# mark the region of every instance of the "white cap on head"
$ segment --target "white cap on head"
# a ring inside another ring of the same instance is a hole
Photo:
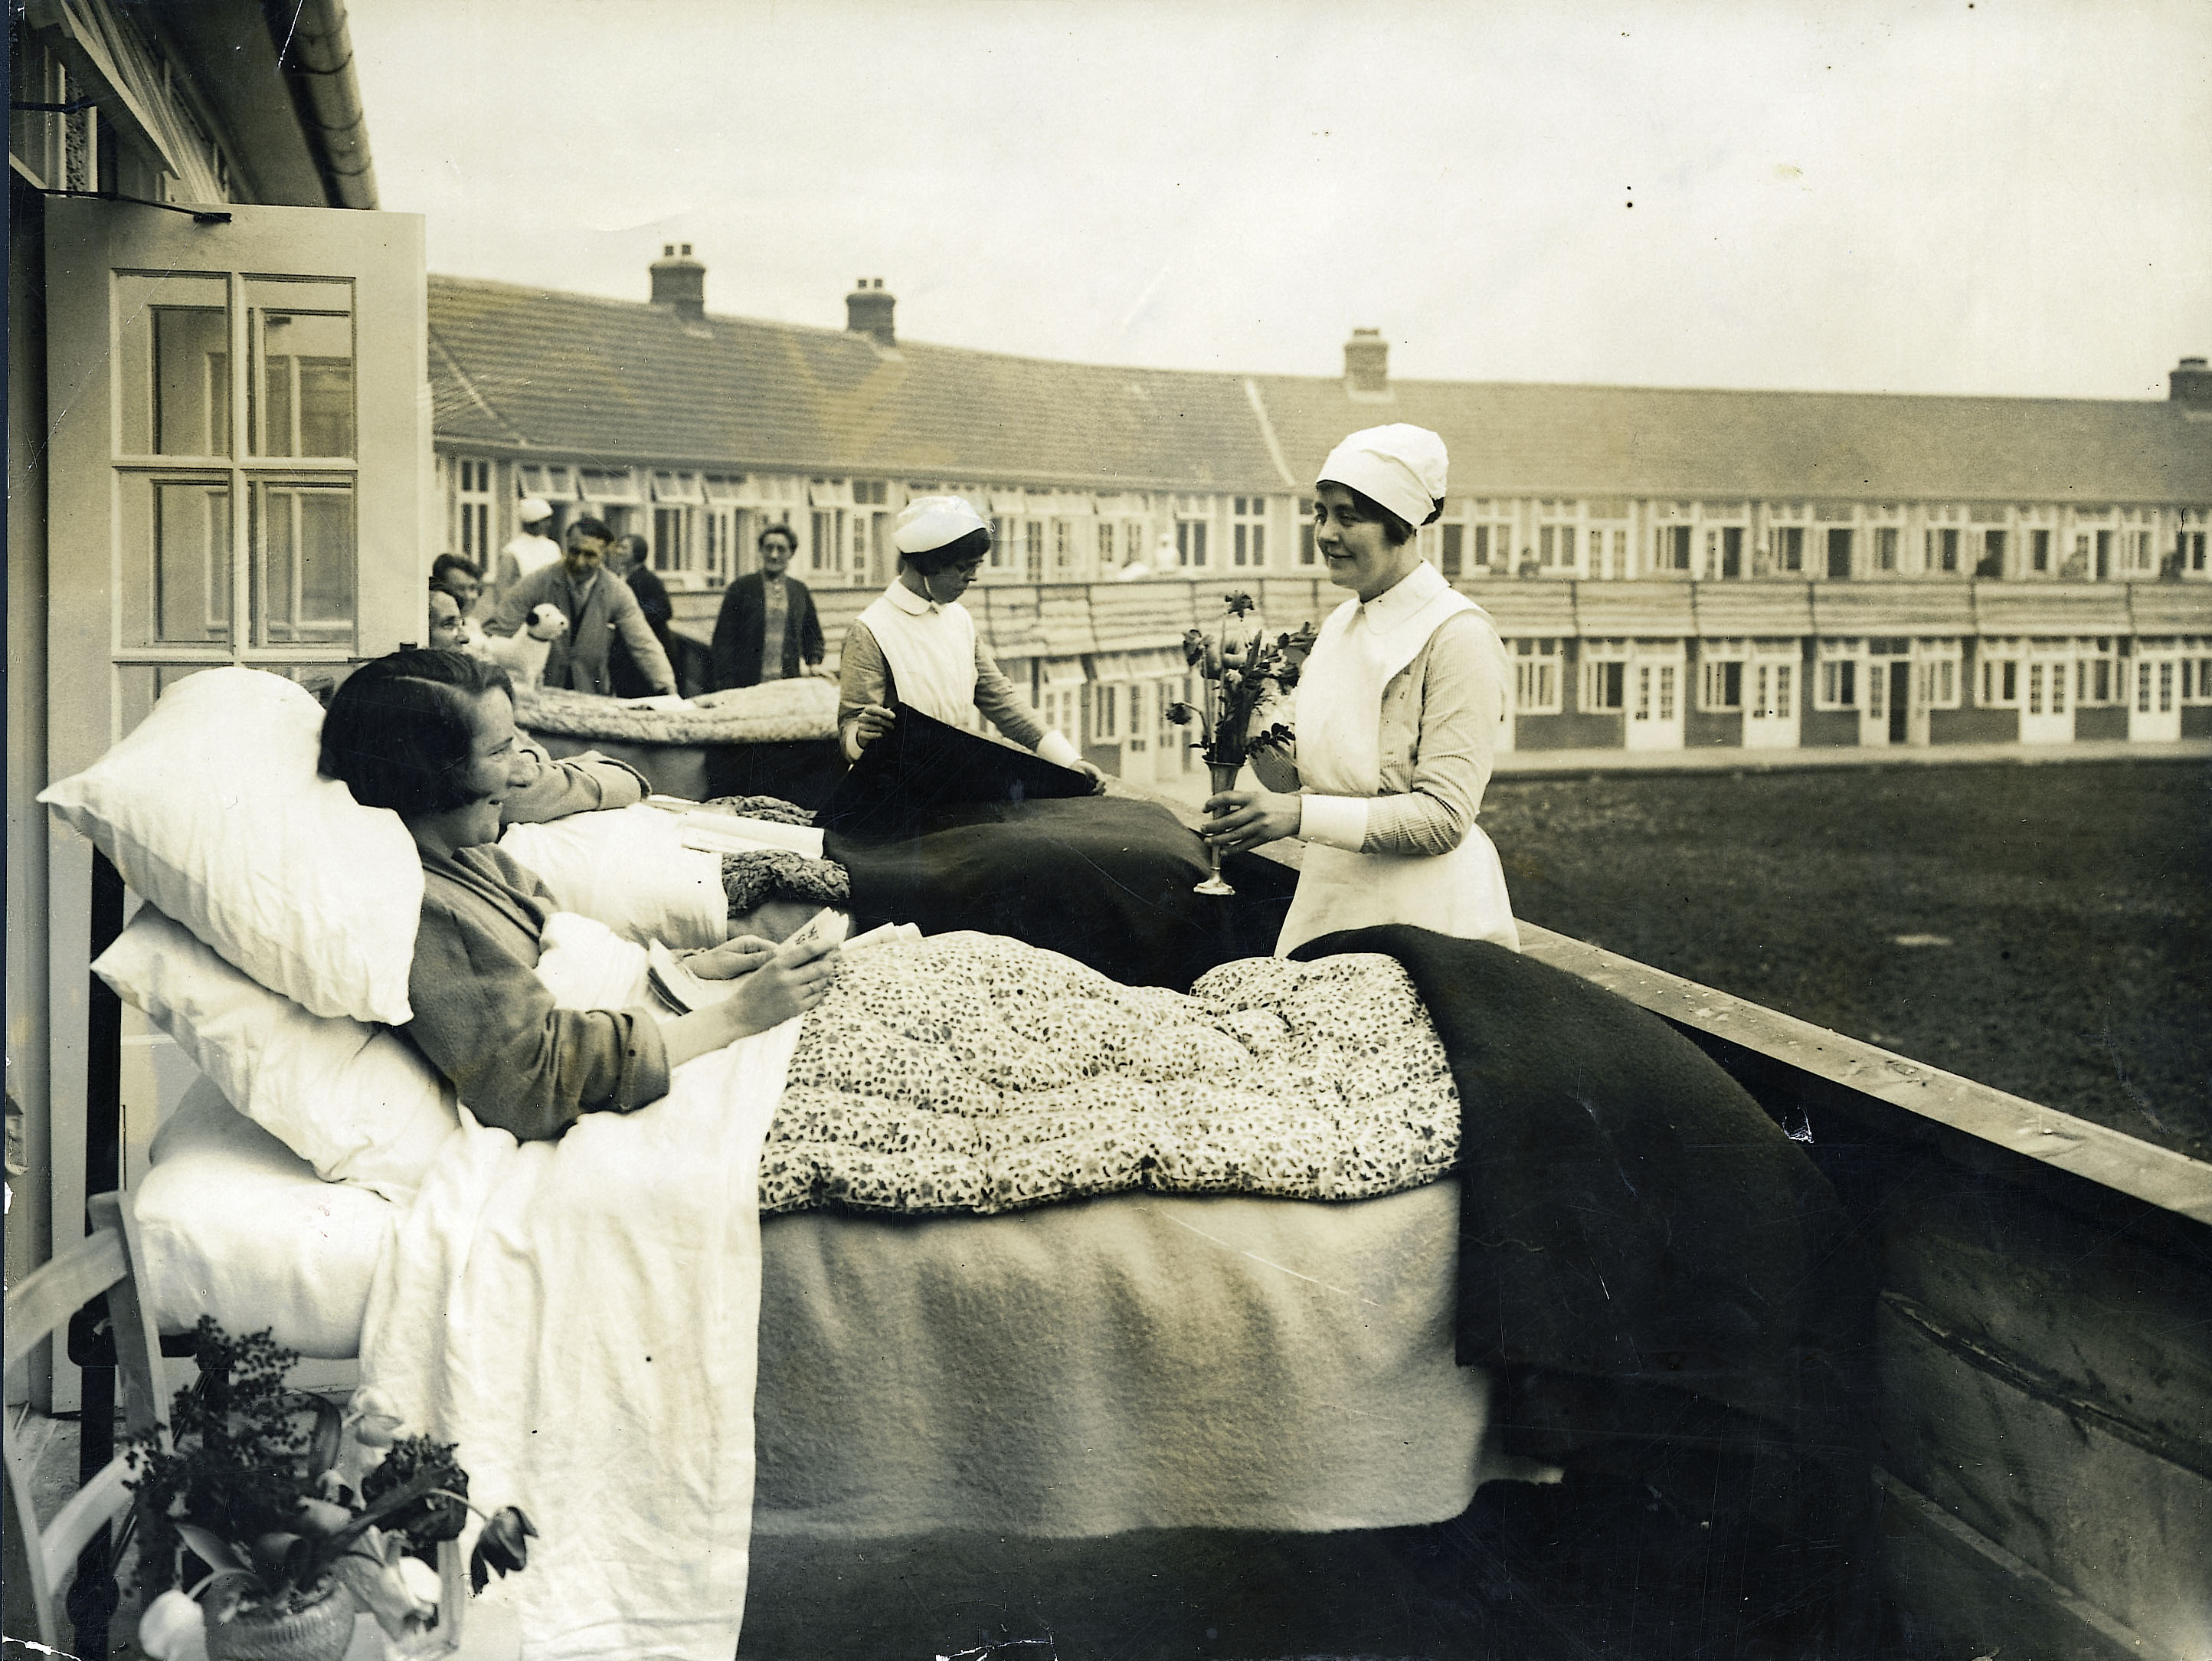
[[[988,529],[985,520],[965,499],[954,496],[936,496],[915,498],[897,516],[894,534],[895,545],[901,553],[924,553],[945,546],[980,529]]]
[[[521,500],[517,510],[519,522],[526,525],[550,518],[553,511],[550,504],[542,499],[532,497]]]
[[[1317,475],[1316,484],[1334,482],[1356,490],[1414,526],[1421,526],[1436,511],[1435,503],[1446,494],[1448,457],[1444,443],[1437,433],[1407,423],[1394,423],[1358,431],[1344,439],[1331,453]]]

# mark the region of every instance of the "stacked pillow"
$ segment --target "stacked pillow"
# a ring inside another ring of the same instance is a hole
[[[252,978],[318,1015],[398,1024],[410,1018],[406,989],[424,885],[417,850],[396,813],[359,806],[344,784],[317,775],[322,710],[313,696],[286,678],[258,670],[225,666],[192,674],[169,689],[144,721],[86,771],[51,787],[39,798],[107,855],[130,886]]]
[[[170,1036],[233,1104],[310,1162],[324,1179],[351,1183],[405,1203],[458,1117],[452,1088],[391,1026],[410,1019],[406,988],[424,887],[417,849],[395,813],[359,806],[344,785],[317,774],[322,709],[301,687],[269,672],[228,666],[192,674],[169,690],[144,722],[87,771],[51,787],[40,799],[94,842],[147,903],[93,968]],[[532,828],[563,857],[561,901],[635,940],[680,934],[672,944],[714,944],[722,938],[718,861],[680,848],[677,817],[642,807]],[[574,876],[597,864],[625,878],[593,885]],[[658,842],[637,812],[666,824]]]

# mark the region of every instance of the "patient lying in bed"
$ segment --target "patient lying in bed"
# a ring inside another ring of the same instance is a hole
[[[414,1016],[401,1030],[457,1088],[480,1119],[526,1141],[557,1138],[585,1111],[629,1112],[667,1093],[670,1068],[801,1013],[821,998],[836,970],[831,952],[781,952],[750,936],[697,955],[688,966],[705,979],[744,978],[732,998],[659,1026],[638,1009],[559,1010],[535,973],[544,928],[555,907],[546,886],[496,847],[506,797],[535,782],[538,770],[518,748],[511,691],[499,667],[456,652],[400,652],[362,666],[334,697],[322,731],[321,770],[347,785],[361,806],[394,811],[420,851],[426,884],[408,989]]]

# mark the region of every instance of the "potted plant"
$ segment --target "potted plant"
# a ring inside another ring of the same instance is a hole
[[[1243,634],[1243,620],[1255,608],[1249,594],[1233,593],[1224,596],[1225,617],[1214,635],[1193,628],[1184,636],[1183,648],[1188,665],[1200,676],[1203,703],[1174,703],[1166,712],[1169,721],[1178,726],[1196,726],[1200,735],[1193,742],[1208,765],[1212,792],[1217,794],[1232,788],[1245,761],[1255,751],[1286,745],[1293,739],[1289,727],[1276,722],[1256,734],[1249,731],[1253,718],[1264,703],[1295,687],[1301,667],[1314,644],[1316,633],[1310,623],[1269,642],[1262,630]],[[1221,877],[1218,849],[1211,849],[1212,876],[1194,891],[1226,896],[1236,891]]]
[[[467,1500],[468,1480],[449,1445],[399,1433],[399,1421],[377,1390],[359,1390],[347,1409],[284,1384],[296,1354],[276,1345],[267,1330],[234,1340],[205,1317],[195,1332],[200,1377],[174,1396],[168,1448],[149,1438],[134,1446],[142,1591],[150,1597],[141,1622],[141,1646],[158,1661],[185,1652],[188,1632],[203,1628],[210,1661],[337,1661],[350,1644],[357,1610],[371,1613],[394,1643],[420,1651],[437,1640],[445,1581],[434,1564],[442,1542],[459,1539],[472,1511],[485,1520],[471,1561],[473,1585],[524,1566],[532,1525],[513,1506],[487,1517]],[[340,1469],[348,1431],[356,1445],[357,1488]]]

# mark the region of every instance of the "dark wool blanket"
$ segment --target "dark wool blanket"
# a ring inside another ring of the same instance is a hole
[[[827,830],[823,853],[848,868],[856,928],[884,921],[911,922],[929,935],[969,929],[998,934],[1060,952],[1125,984],[1187,989],[1197,976],[1237,952],[1226,938],[1220,902],[1192,892],[1209,870],[1202,843],[1163,806],[1120,798],[1087,796],[1072,800],[984,802],[938,807],[915,818],[911,830],[877,837]]]
[[[1459,1360],[1497,1370],[1502,1382],[1496,1417],[1510,1448],[1567,1465],[1633,1475],[1699,1506],[1723,1490],[1807,1548],[1833,1548],[1855,1537],[1869,1483],[1860,1431],[1872,1291],[1870,1268],[1832,1189],[1802,1150],[1721,1068],[1658,1018],[1589,982],[1497,946],[1397,925],[1336,933],[1299,948],[1302,959],[1347,952],[1388,952],[1407,968],[1447,1050],[1462,1102]]]

